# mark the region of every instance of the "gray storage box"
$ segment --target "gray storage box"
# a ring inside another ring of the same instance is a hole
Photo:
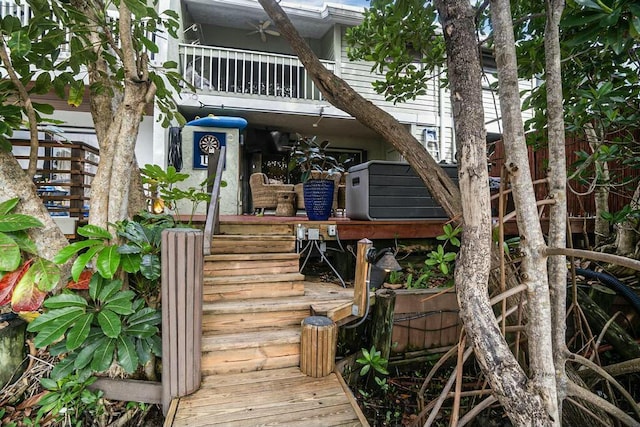
[[[369,220],[389,220],[447,218],[445,212],[433,198],[422,181],[407,163],[384,161],[370,161],[365,163],[351,167],[348,171],[346,183],[346,214],[350,219]],[[442,165],[448,175],[457,182],[457,165]]]

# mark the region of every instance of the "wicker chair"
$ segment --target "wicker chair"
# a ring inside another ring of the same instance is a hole
[[[267,176],[263,173],[255,173],[250,176],[250,187],[252,198],[252,203],[254,211],[268,209],[275,209],[277,206],[279,191],[294,191],[294,186],[291,184],[269,184]]]

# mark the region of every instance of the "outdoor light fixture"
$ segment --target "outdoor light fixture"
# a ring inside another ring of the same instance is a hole
[[[378,252],[374,248],[370,248],[367,254],[367,261],[371,264],[373,264],[380,269],[386,272],[395,271],[399,271],[403,269],[396,260],[391,248],[386,248]]]
[[[399,271],[402,269],[395,257],[392,249],[388,248],[378,251],[372,246],[372,242],[367,239],[362,239],[358,244],[358,254],[356,264],[356,276],[354,292],[354,302],[352,306],[352,315],[362,318],[355,323],[345,326],[347,328],[355,328],[364,322],[368,315],[369,309],[370,287],[379,287],[384,280],[384,276],[376,281],[381,283],[371,283],[372,267],[374,267],[380,272]]]

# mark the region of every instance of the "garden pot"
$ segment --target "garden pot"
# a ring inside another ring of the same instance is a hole
[[[438,348],[447,348],[453,345],[457,344],[462,326],[458,313],[459,309],[455,289],[451,288],[431,288],[429,289],[401,289],[396,291],[395,315],[392,341],[395,345],[392,349],[392,353],[401,353],[409,351]]]
[[[25,340],[26,322],[19,318],[13,313],[9,313],[0,316],[0,389],[16,380],[24,371],[26,365],[25,360],[26,351]]]
[[[333,194],[335,185],[333,180],[317,179],[309,180],[303,184],[303,189],[305,210],[309,220],[318,221],[325,221],[330,217],[333,203]]]

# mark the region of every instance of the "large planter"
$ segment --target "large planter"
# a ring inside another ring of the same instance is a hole
[[[26,322],[21,319],[16,317],[12,312],[8,314],[0,316],[0,389],[2,389],[5,385],[14,381],[24,372],[26,351],[25,344],[25,338]]]
[[[462,325],[458,314],[459,310],[455,289],[433,288],[435,289],[406,289],[396,290],[396,299],[392,340],[395,345],[392,349],[392,353],[399,353],[427,349],[445,349],[458,343]]]
[[[333,196],[335,184],[333,180],[319,179],[312,179],[314,180],[309,180],[303,184],[303,189],[305,210],[309,220],[320,221],[325,221],[330,217],[333,203]]]

